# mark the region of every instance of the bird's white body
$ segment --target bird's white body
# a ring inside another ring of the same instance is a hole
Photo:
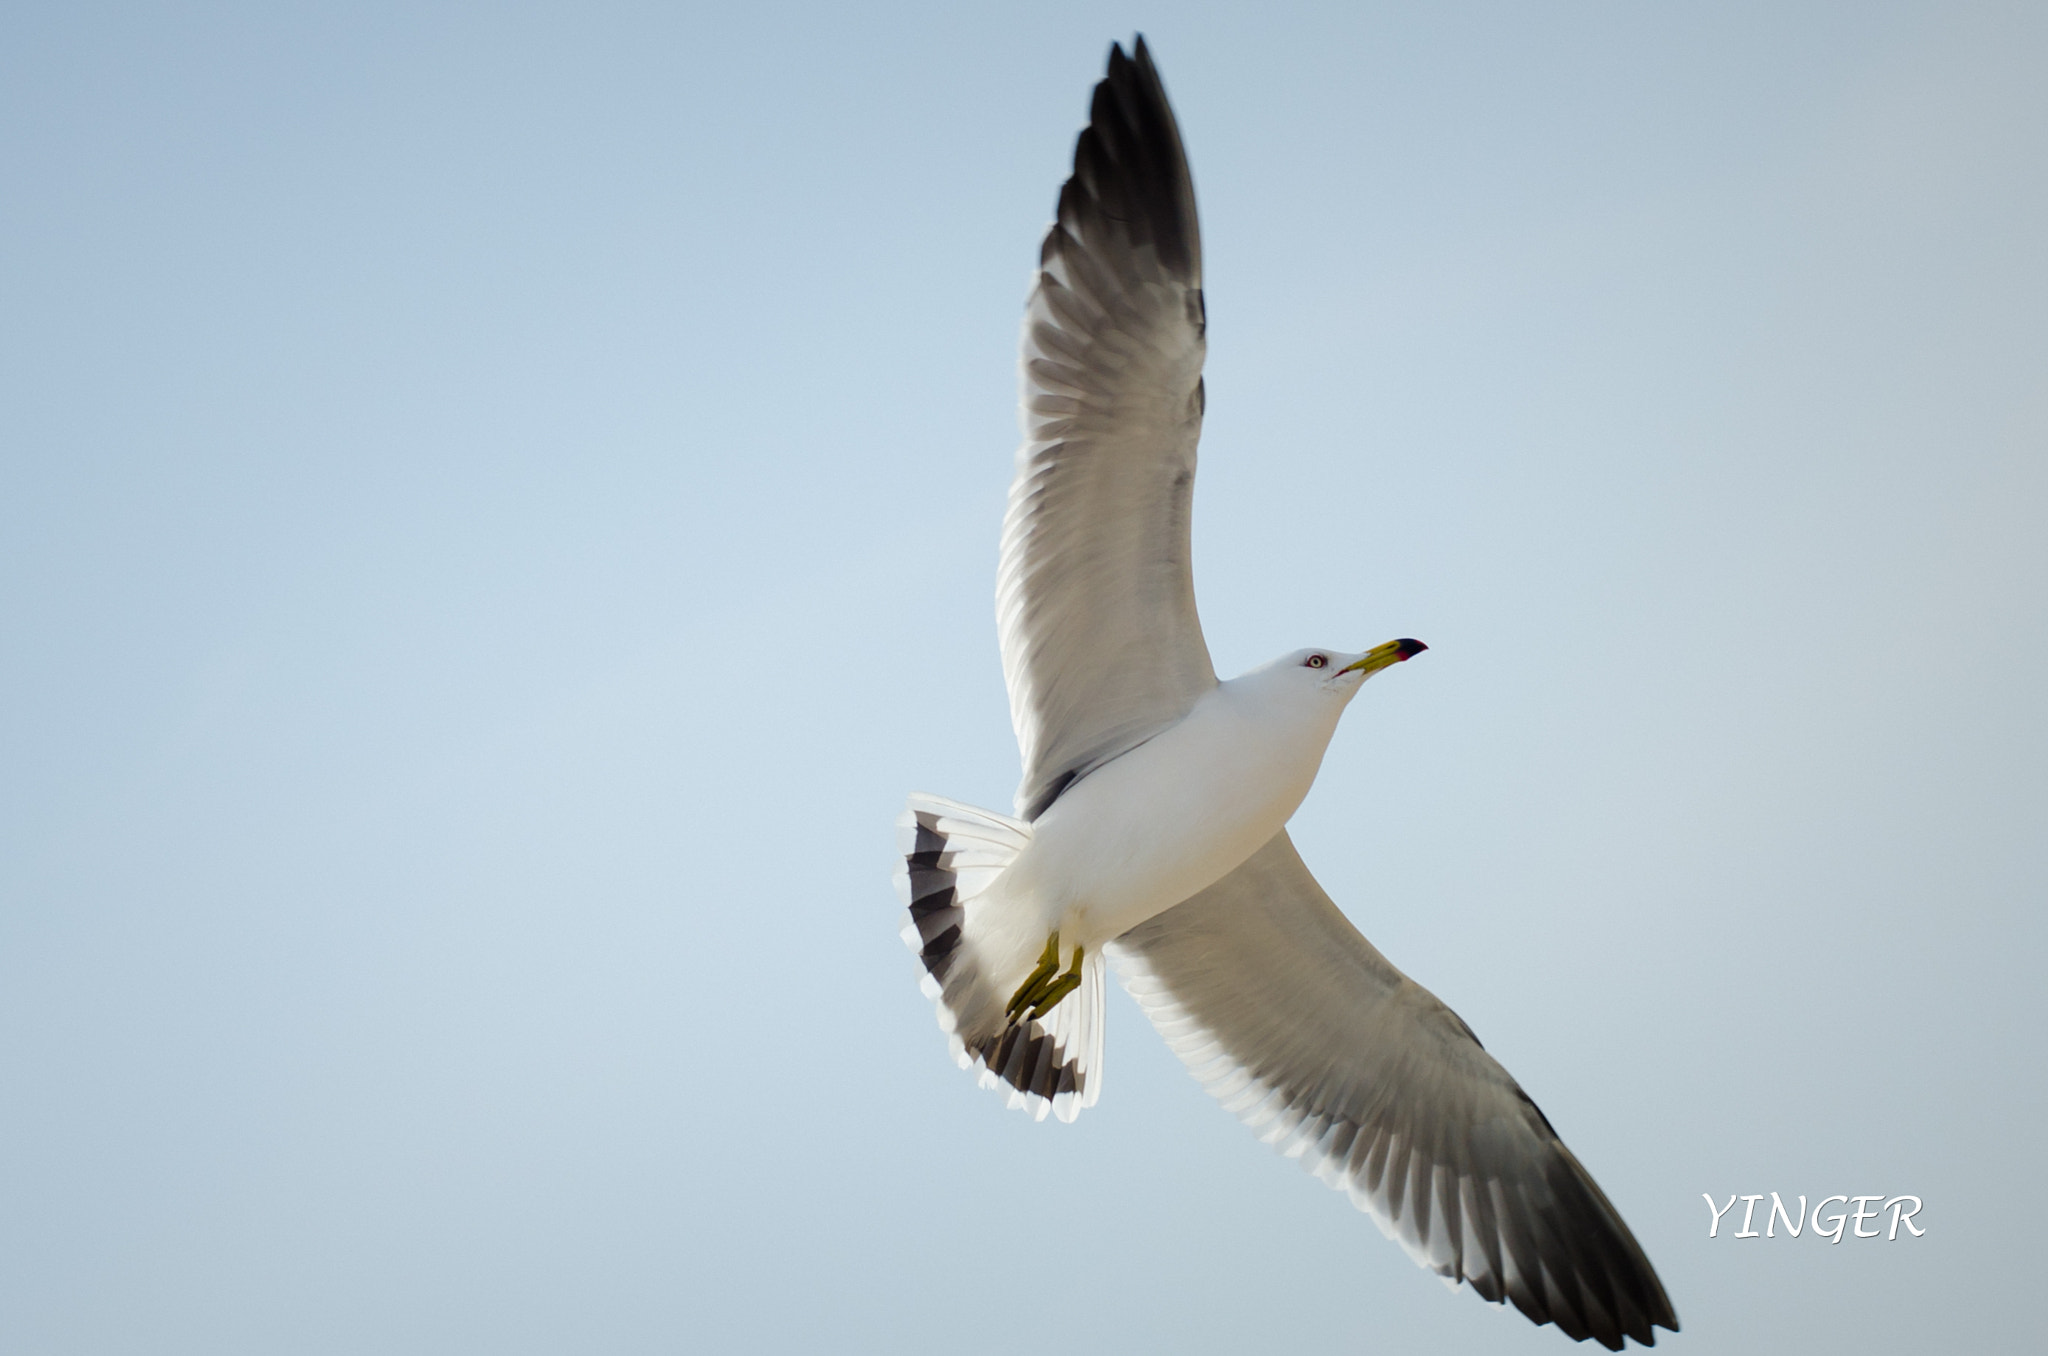
[[[1278,833],[1306,797],[1349,697],[1363,684],[1360,674],[1334,675],[1335,665],[1307,671],[1298,656],[1288,656],[1209,689],[1181,721],[1078,781],[1033,824],[1032,839],[993,888],[1010,908],[1002,912],[1024,927],[1017,945],[1034,952],[1050,931],[1093,950],[1223,878]]]

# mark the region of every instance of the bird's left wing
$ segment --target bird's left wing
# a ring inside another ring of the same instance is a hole
[[[1223,880],[1123,935],[1109,950],[1127,986],[1199,1082],[1282,1151],[1349,1196],[1416,1259],[1455,1286],[1461,1278],[1491,1302],[1511,1301],[1530,1319],[1619,1350],[1625,1335],[1653,1345],[1653,1323],[1676,1331],[1677,1319],[1654,1270],[1621,1217],[1531,1100],[1448,1007],[1393,966],[1359,933],[1317,884],[1284,831]]]
[[[1173,114],[1142,37],[1130,58],[1113,48],[1043,250],[1025,321],[1020,370],[1025,430],[1005,517],[998,587],[998,622],[1013,719],[1024,762],[1017,812],[1032,821],[1073,781],[1180,719],[1216,680],[1197,617],[1190,568],[1190,517],[1202,404],[1201,372],[1205,349],[1200,242],[1191,179]]]

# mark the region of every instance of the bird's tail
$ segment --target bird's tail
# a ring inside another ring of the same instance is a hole
[[[1008,1012],[1013,994],[1029,979],[1045,941],[1040,913],[1026,901],[1009,901],[999,887],[1004,871],[1031,839],[1031,827],[1022,821],[938,797],[914,793],[898,821],[900,857],[894,880],[909,914],[901,935],[924,964],[923,991],[935,1001],[939,1023],[961,1068],[980,1068],[982,1086],[1007,1089],[1009,1104],[1042,1119],[1048,1110],[1068,1122],[1098,1096],[1102,1058],[1104,968],[1101,954],[1085,955],[1078,987],[1040,1017]]]

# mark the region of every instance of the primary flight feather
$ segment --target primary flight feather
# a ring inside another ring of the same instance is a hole
[[[1024,430],[1003,529],[996,613],[1023,773],[1013,817],[916,794],[901,818],[906,929],[956,1059],[1032,1114],[1070,1120],[1099,1096],[1105,960],[1199,1080],[1273,1144],[1343,1191],[1426,1268],[1541,1322],[1614,1349],[1679,1325],[1655,1272],[1618,1213],[1523,1091],[1450,1009],[1391,965],[1334,906],[1298,856],[1283,827],[1308,792],[1341,713],[1370,677],[1426,648],[1404,638],[1356,654],[1322,647],[1301,650],[1219,683],[1196,617],[1189,531],[1206,352],[1200,237],[1186,153],[1144,39],[1129,56],[1114,47],[1045,242],[1025,321],[1020,365]]]

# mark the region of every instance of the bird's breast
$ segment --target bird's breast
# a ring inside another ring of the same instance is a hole
[[[1054,920],[1078,929],[1098,945],[1191,896],[1231,871],[1280,831],[1311,787],[1331,730],[1312,722],[1279,720],[1218,688],[1176,725],[1092,773],[1069,789],[1034,825],[1034,840],[1018,875]]]

